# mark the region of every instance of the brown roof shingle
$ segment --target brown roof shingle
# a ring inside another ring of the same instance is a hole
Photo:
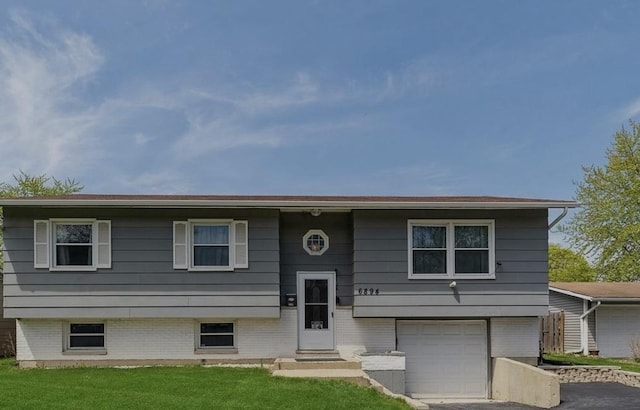
[[[561,289],[589,297],[594,299],[637,298],[640,300],[640,282],[550,282],[548,286],[555,288]]]

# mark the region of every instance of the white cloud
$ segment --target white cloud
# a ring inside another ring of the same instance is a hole
[[[150,142],[154,140],[154,137],[141,133],[137,133],[132,136],[136,145],[141,146],[147,145]]]
[[[185,175],[172,169],[156,170],[149,172],[144,172],[133,177],[126,175],[121,175],[122,187],[123,192],[129,192],[137,194],[141,193],[150,194],[184,194],[193,193],[196,188],[193,182],[194,178]]]
[[[10,180],[10,175],[21,169],[29,173],[45,173],[59,177],[74,177],[86,185],[87,191],[186,192],[197,188],[194,181],[207,179],[193,173],[195,157],[217,157],[233,164],[235,156],[242,159],[246,149],[272,150],[281,146],[326,144],[329,139],[375,129],[375,118],[361,116],[373,105],[395,100],[409,93],[422,92],[433,84],[433,75],[424,61],[413,62],[399,69],[368,78],[324,80],[304,70],[293,73],[288,80],[266,84],[229,84],[216,80],[213,72],[206,86],[196,85],[180,78],[173,83],[165,80],[132,85],[123,80],[95,99],[85,98],[101,80],[101,69],[106,63],[105,54],[89,35],[68,30],[55,22],[32,15],[13,11],[9,25],[0,30],[0,143],[4,159],[0,166],[0,180]],[[428,173],[416,172],[417,179],[428,178]],[[240,172],[256,173],[250,166]],[[394,176],[383,176],[391,182]]]
[[[391,99],[400,97],[410,93],[423,92],[434,86],[440,81],[439,76],[431,67],[431,65],[427,59],[420,59],[412,61],[402,68],[394,72],[390,71],[385,74],[385,87],[382,93],[378,93],[378,99]]]
[[[5,175],[15,172],[18,168],[34,172],[52,172],[61,168],[69,168],[65,164],[77,164],[91,142],[89,130],[97,125],[99,118],[94,109],[80,105],[74,98],[74,90],[86,81],[90,81],[105,60],[89,36],[68,31],[52,25],[45,27],[45,31],[38,31],[26,15],[18,12],[11,12],[12,25],[0,34],[0,144],[3,148],[3,161],[0,167],[0,174]]]
[[[319,86],[308,73],[300,72],[295,74],[293,81],[283,87],[276,87],[270,90],[262,90],[247,92],[242,92],[216,87],[212,90],[206,89],[190,89],[184,97],[204,100],[229,105],[240,113],[247,115],[256,115],[281,111],[294,107],[299,107],[318,102],[323,98],[320,94]]]
[[[467,182],[464,178],[453,176],[451,170],[441,164],[433,162],[427,165],[421,164],[413,164],[399,167],[395,166],[381,167],[377,169],[352,169],[348,172],[335,179],[327,179],[322,173],[316,177],[305,180],[295,180],[287,181],[288,193],[294,193],[307,192],[317,194],[359,195],[454,195],[459,194],[458,189]]]
[[[617,119],[625,121],[631,119],[633,119],[640,116],[640,97],[634,101],[631,102],[621,109],[616,115]]]
[[[483,148],[487,157],[488,158],[495,162],[515,161],[522,157],[523,153],[527,153],[527,149],[531,148],[531,144],[529,141],[519,138],[515,138],[510,141],[504,141],[498,144],[487,145]]]

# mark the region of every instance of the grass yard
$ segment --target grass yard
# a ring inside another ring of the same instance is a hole
[[[270,376],[266,369],[253,368],[205,367],[194,366],[180,367],[158,367],[123,369],[109,368],[33,369],[22,370],[14,367],[14,359],[0,359],[0,408],[6,409],[219,409],[409,409],[404,402],[384,396],[372,389],[341,381],[278,378]]]
[[[591,356],[585,356],[569,354],[545,354],[544,359],[548,361],[561,362],[566,362],[575,365],[586,365],[609,366],[618,366],[625,371],[636,372],[640,373],[640,363],[631,360],[617,359],[602,358]]]

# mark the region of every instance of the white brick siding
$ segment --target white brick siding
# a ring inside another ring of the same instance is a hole
[[[354,319],[352,316],[352,308],[336,308],[336,333],[337,347],[343,357],[351,357],[354,353],[371,352],[383,352],[395,350],[396,345],[395,328],[395,318],[358,318]]]
[[[491,347],[491,357],[538,357],[539,353],[539,318],[535,317],[506,317],[502,318],[490,318]]]
[[[16,327],[16,358],[18,361],[25,360],[36,360],[42,358],[60,358],[62,349],[63,337],[63,329],[61,321],[57,320],[17,320]]]
[[[297,313],[295,308],[282,308],[280,319],[236,319],[236,341],[237,353],[214,354],[195,352],[196,340],[196,319],[105,319],[105,340],[107,354],[75,354],[63,352],[65,325],[70,321],[25,319],[17,321],[17,357],[18,361],[49,360],[119,360],[136,359],[159,360],[164,359],[187,360],[214,359],[264,359],[295,356],[297,348]],[[346,354],[351,355],[353,351],[381,352],[395,349],[395,319],[353,319],[351,313],[351,309],[337,309],[336,332],[338,349]],[[230,320],[213,318],[201,321],[223,322]]]
[[[297,313],[295,309],[281,309],[281,318],[273,320],[254,319],[250,320],[243,319],[238,321],[237,339],[238,355],[253,358],[264,358],[293,357],[297,348]]]
[[[216,354],[195,352],[196,340],[196,320],[188,319],[109,319],[104,321],[106,325],[105,334],[107,354],[63,354],[64,330],[67,320],[17,320],[17,361],[49,360],[87,360],[170,359],[181,360],[220,359],[266,359],[295,356],[297,347],[297,312],[295,308],[281,308],[281,319],[240,319],[236,321],[236,339],[237,353]],[[353,318],[351,308],[336,308],[336,336],[337,348],[343,357],[349,357],[362,352],[376,353],[396,350],[396,326],[394,318]],[[512,318],[494,318],[490,319],[491,357],[538,357],[538,317],[517,317]],[[213,318],[209,321],[228,321]]]

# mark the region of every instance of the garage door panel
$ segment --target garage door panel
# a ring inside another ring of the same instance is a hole
[[[406,353],[406,392],[415,396],[434,397],[487,397],[487,381],[488,377],[487,366],[488,355],[487,344],[486,321],[399,321],[397,330],[398,340],[398,349]]]
[[[629,343],[634,338],[640,336],[640,307],[634,306],[606,306],[602,305],[596,311],[596,337],[599,354],[604,357],[630,357],[631,353]]]

